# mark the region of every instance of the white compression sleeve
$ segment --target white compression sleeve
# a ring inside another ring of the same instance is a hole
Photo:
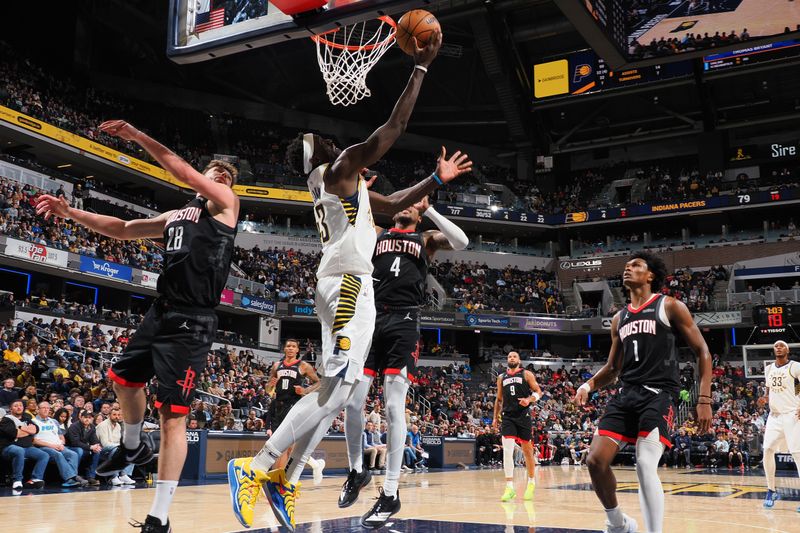
[[[345,432],[349,465],[350,469],[360,473],[363,469],[362,435],[365,427],[365,422],[363,411],[373,378],[371,377],[367,380],[360,380],[355,383],[354,390],[348,403],[345,409]]]
[[[768,489],[774,491],[776,490],[775,477],[776,468],[775,453],[775,449],[764,449],[763,461],[764,469],[767,480]]]
[[[514,439],[502,437],[503,457],[503,467],[506,480],[510,480],[513,479],[514,469],[514,455],[515,443]]]
[[[320,388],[313,392],[302,397],[290,410],[278,428],[253,460],[253,467],[261,470],[268,471],[279,456],[293,444],[312,440],[318,426],[324,425],[323,431],[319,439],[325,434],[331,421],[340,411],[348,399],[352,388],[352,384],[345,383],[342,378],[334,377],[320,377]],[[296,446],[291,456],[296,457],[304,451],[304,446],[300,449]],[[322,423],[326,418],[330,418],[327,426]],[[312,446],[307,455],[314,451]]]
[[[425,215],[429,217],[450,243],[454,250],[462,250],[466,248],[469,243],[469,239],[462,229],[442,215],[437,212],[432,206],[425,211]]]
[[[645,523],[645,530],[650,533],[661,533],[663,528],[664,512],[664,491],[658,473],[658,465],[662,455],[664,446],[660,441],[658,429],[653,429],[646,438],[639,437],[636,442],[636,470],[639,483],[639,496],[640,504]]]
[[[407,429],[405,414],[405,404],[409,383],[407,379],[401,375],[391,374],[384,377],[384,394],[387,423],[387,441],[386,474],[383,487],[386,496],[394,496],[397,492],[404,452]]]

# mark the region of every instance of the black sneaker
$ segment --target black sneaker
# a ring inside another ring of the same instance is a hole
[[[382,486],[379,490],[380,494],[370,511],[362,516],[360,522],[363,527],[369,529],[378,529],[384,526],[391,517],[399,512],[401,508],[401,503],[399,497],[399,490],[394,497],[385,495]]]
[[[168,520],[166,525],[162,525],[160,520],[148,514],[144,523],[134,521],[128,522],[132,527],[141,529],[142,533],[171,533],[172,530]]]
[[[347,479],[344,484],[338,500],[338,507],[345,508],[350,506],[356,502],[358,498],[361,489],[370,483],[372,475],[368,468],[364,468],[360,474],[353,470],[349,472]]]
[[[98,466],[96,470],[97,475],[105,476],[116,475],[130,465],[143,465],[149,463],[153,458],[153,452],[144,442],[140,442],[139,446],[134,450],[128,450],[121,445],[113,452],[109,458]]]
[[[32,479],[27,481],[26,481],[24,485],[26,489],[40,489],[44,487],[44,481],[42,480],[36,479]]]

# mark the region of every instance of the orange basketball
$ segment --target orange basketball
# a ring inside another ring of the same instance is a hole
[[[419,47],[424,47],[432,36],[435,31],[441,31],[440,23],[433,14],[427,11],[418,9],[410,11],[403,15],[399,21],[397,27],[396,40],[399,46],[407,55],[414,55],[414,42],[412,37],[416,37],[417,43]]]

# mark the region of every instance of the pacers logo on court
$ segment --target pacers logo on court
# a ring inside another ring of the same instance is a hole
[[[190,393],[192,389],[195,388],[195,382],[196,372],[189,367],[186,371],[184,380],[177,380],[176,382],[181,388],[182,395],[187,398]]]

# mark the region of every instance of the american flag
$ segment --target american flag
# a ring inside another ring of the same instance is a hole
[[[202,13],[196,14],[195,25],[195,32],[199,33],[218,28],[223,27],[225,11],[224,7]]]

